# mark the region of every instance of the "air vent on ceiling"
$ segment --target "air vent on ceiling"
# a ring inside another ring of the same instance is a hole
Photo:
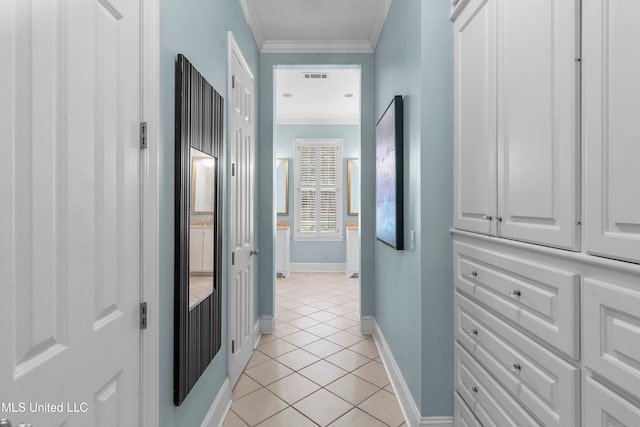
[[[328,73],[318,73],[310,72],[307,72],[303,73],[305,79],[327,79],[328,77]]]

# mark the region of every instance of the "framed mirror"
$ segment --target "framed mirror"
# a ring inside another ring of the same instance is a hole
[[[288,174],[288,166],[289,162],[288,159],[277,159],[276,166],[276,213],[280,216],[287,216],[289,213],[289,187],[288,183],[289,179]]]
[[[175,197],[174,330],[174,405],[180,405],[222,345],[221,317],[221,277],[222,221],[221,172],[220,164],[222,152],[223,124],[223,99],[183,55],[178,55],[176,63],[175,142]]]
[[[347,214],[351,216],[358,215],[360,210],[360,170],[359,159],[350,159],[348,162],[348,209]]]

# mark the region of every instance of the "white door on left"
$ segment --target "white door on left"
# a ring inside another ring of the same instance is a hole
[[[0,56],[4,59],[0,71],[0,319],[0,418],[9,418],[14,426],[23,421],[39,427],[139,426],[140,358],[139,304],[140,298],[140,156],[138,143],[140,100],[140,4],[134,0],[5,0],[0,3]]]

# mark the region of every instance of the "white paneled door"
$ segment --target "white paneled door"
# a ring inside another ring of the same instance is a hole
[[[583,76],[584,136],[587,153],[586,174],[586,227],[587,251],[598,255],[640,263],[640,195],[638,191],[640,180],[640,119],[640,51],[635,44],[640,37],[640,2],[632,0],[604,1],[597,0],[587,0],[583,2],[584,15]]]
[[[454,23],[455,57],[454,61],[455,91],[455,111],[454,142],[455,158],[454,167],[455,185],[454,210],[454,224],[456,228],[488,234],[495,234],[496,192],[497,185],[496,156],[496,0],[473,0],[464,10]]]
[[[579,158],[579,63],[579,10],[577,1],[525,0],[515,2],[506,0],[498,3],[498,145],[498,231],[501,236],[568,249],[579,249]]]
[[[229,291],[229,374],[232,387],[241,374],[253,351],[253,284],[254,280],[256,251],[254,247],[254,155],[254,78],[233,38],[229,32],[229,76],[232,80],[228,98],[229,122],[230,207],[229,236],[231,257]]]
[[[140,3],[130,0],[55,1],[33,0],[7,0],[0,2],[0,56],[4,59],[0,72],[0,302],[0,418],[7,418],[14,423],[29,422],[35,427],[139,426],[140,331],[139,326],[140,276],[140,158],[139,146],[140,76]]]

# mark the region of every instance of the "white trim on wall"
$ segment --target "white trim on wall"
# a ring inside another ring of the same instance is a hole
[[[275,320],[273,316],[269,315],[262,315],[260,318],[260,330],[262,334],[272,334],[274,329],[275,329]]]
[[[226,416],[231,406],[232,400],[232,390],[230,384],[230,380],[228,376],[219,391],[200,427],[222,427]]]
[[[290,263],[290,272],[346,272],[346,263]]]
[[[338,126],[345,125],[360,125],[360,118],[358,117],[356,118],[282,118],[276,119],[276,125],[334,125]]]
[[[265,40],[261,47],[261,53],[373,53],[373,48],[371,44],[368,40],[351,40],[329,41],[302,41],[280,40]]]
[[[453,417],[422,417],[418,408],[409,390],[407,385],[386,341],[380,328],[375,319],[372,319],[373,325],[373,336],[385,368],[397,397],[406,422],[409,427],[420,427],[425,426],[436,427],[453,427]]]
[[[261,324],[261,319],[260,317],[255,321],[253,329],[253,348],[255,349],[257,346],[259,342],[262,335]]]
[[[372,335],[374,332],[374,323],[375,321],[373,316],[361,316],[360,319],[360,333],[363,334],[368,335]]]
[[[158,287],[160,259],[159,244],[159,217],[160,207],[159,203],[160,167],[160,106],[160,0],[140,1],[141,9],[141,107],[140,116],[142,121],[147,123],[147,133],[148,149],[141,151],[141,213],[144,220],[141,224],[141,267],[142,279],[141,300],[148,303],[147,329],[141,332],[141,373],[140,426],[154,427],[159,425],[159,377],[160,373],[159,362],[159,310],[160,304]]]

